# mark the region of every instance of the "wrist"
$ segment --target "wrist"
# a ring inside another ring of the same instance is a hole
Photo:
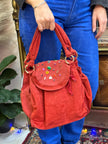
[[[25,0],[25,2],[33,7],[33,8],[43,2],[45,0]]]
[[[103,8],[106,9],[101,5],[95,5],[94,9],[95,8]]]
[[[35,9],[46,3],[45,0],[44,0],[37,5],[34,5],[36,6],[32,8]]]

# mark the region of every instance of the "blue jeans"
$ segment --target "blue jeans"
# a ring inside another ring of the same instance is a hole
[[[90,0],[46,0],[46,1],[51,9],[55,17],[55,21],[64,29],[70,39],[72,46],[78,53],[78,61],[79,65],[82,69],[83,73],[87,75],[91,85],[92,91],[93,100],[94,100],[98,87],[98,73],[99,65],[98,50],[98,46],[97,41],[95,38],[95,33],[92,32],[92,12],[90,8]],[[56,128],[51,129],[47,130],[39,130],[38,128],[38,132],[43,144],[61,144],[61,140],[64,144],[74,144],[79,140],[82,129],[83,128],[84,118],[75,122],[62,126],[60,130],[58,127]],[[43,61],[48,60],[60,59],[61,51],[62,46],[61,45],[55,33],[48,30],[46,30],[42,32],[42,36],[41,41],[39,52],[35,63]],[[24,10],[20,10],[19,17],[20,34],[22,38],[26,52],[27,53],[28,53],[29,47],[33,37],[33,35],[37,26],[34,16],[33,8],[30,6],[28,4]]]

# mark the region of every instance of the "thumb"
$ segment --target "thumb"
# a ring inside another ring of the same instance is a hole
[[[92,31],[95,32],[96,30],[96,15],[93,15],[92,18]]]

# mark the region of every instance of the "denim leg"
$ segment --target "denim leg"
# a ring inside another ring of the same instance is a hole
[[[89,30],[73,29],[69,28],[68,31],[66,28],[66,31],[71,41],[72,45],[73,48],[77,50],[78,54],[78,61],[79,65],[82,69],[83,73],[85,73],[87,75],[90,82],[91,87],[92,91],[92,99],[94,99],[95,98],[98,87],[98,78],[99,66],[98,61],[99,63],[98,54],[98,47],[97,40],[95,38],[95,34],[90,30]],[[83,128],[84,119],[80,119],[82,120],[77,121],[62,127],[61,129],[61,133],[63,142],[63,144],[74,144],[79,140],[82,128]]]
[[[42,142],[42,144],[61,144],[61,136],[59,128],[58,127],[56,128],[45,130],[39,130],[38,128],[38,132]]]
[[[81,68],[82,68],[82,72],[88,77],[91,87],[92,91],[92,99],[93,101],[95,97],[98,89],[98,81],[99,65],[98,46],[97,40],[95,38],[95,33],[92,32],[92,14],[90,10],[90,0],[80,0],[78,1],[77,1],[73,11],[69,18],[67,22],[64,26],[65,31],[70,39],[72,46],[78,53],[78,63]],[[83,127],[84,121],[85,118],[82,119],[69,124],[62,127],[61,128],[61,135],[63,143],[64,144],[75,144],[79,140],[81,132]]]
[[[72,123],[65,125],[61,127],[61,135],[63,144],[76,144],[80,137],[80,136],[84,122],[84,118],[78,121],[76,121]]]
[[[85,30],[83,27],[77,28],[70,27],[66,28],[65,29],[65,30],[71,41],[72,47],[77,50],[78,54],[78,63],[81,68],[82,68],[83,74],[84,72],[87,76],[89,80],[91,86],[92,92],[92,98],[94,101],[98,87],[98,80],[99,64],[98,51],[98,47],[97,40],[95,38],[95,34],[91,31],[93,30],[89,29],[87,31],[87,27]],[[62,137],[63,143],[64,144],[75,144],[79,140],[82,128],[83,128],[84,120],[85,119],[80,119],[82,120],[77,121],[62,127],[61,130]]]

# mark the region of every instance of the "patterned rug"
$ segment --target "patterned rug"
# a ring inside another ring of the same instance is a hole
[[[80,142],[79,140],[78,144],[108,144],[108,129],[97,128],[89,127],[84,127],[82,131],[81,137],[80,138]],[[22,144],[42,144],[36,129],[31,129],[31,131],[28,135],[25,140]]]
[[[80,139],[80,144],[108,144],[108,129],[97,128],[91,127],[84,127],[84,130],[83,128],[82,133]]]
[[[42,144],[41,141],[41,140],[36,129],[31,129],[31,131],[27,136],[23,143],[21,144]]]

